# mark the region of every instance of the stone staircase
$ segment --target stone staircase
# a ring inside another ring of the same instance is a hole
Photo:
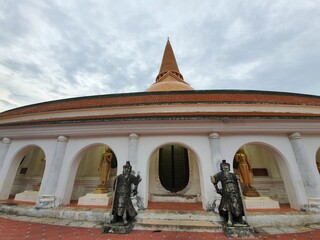
[[[210,232],[222,232],[222,226],[220,223],[221,219],[217,214],[209,212],[201,211],[185,211],[181,210],[177,211],[163,210],[146,210],[144,211],[140,211],[137,217],[134,229],[139,230],[164,231],[175,231]]]

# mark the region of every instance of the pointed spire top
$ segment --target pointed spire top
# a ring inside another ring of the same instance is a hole
[[[179,70],[175,57],[172,47],[170,43],[169,37],[168,37],[162,61],[160,69],[159,74],[158,76],[170,71],[175,72],[180,74],[182,78],[183,80],[183,78]]]
[[[158,91],[180,91],[193,90],[193,89],[189,84],[185,82],[182,75],[179,70],[170,42],[169,37],[168,37],[161,64],[159,73],[154,84],[145,91],[147,91],[151,92]]]

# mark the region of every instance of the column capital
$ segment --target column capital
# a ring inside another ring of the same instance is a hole
[[[130,139],[138,139],[139,137],[139,135],[135,133],[131,133],[129,136]]]
[[[10,144],[12,140],[10,138],[4,137],[2,140],[2,142],[6,144]]]
[[[301,139],[301,134],[297,132],[290,134],[289,137],[291,139]]]
[[[214,132],[210,134],[209,137],[211,139],[219,139],[220,137],[221,136],[217,133]]]
[[[67,142],[69,138],[64,136],[59,136],[58,138],[58,142]]]

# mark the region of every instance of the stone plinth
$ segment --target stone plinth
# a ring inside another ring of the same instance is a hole
[[[41,209],[54,208],[55,206],[55,196],[53,195],[42,195],[39,200],[39,202],[37,206],[36,205],[36,209]]]
[[[150,197],[150,201],[153,202],[175,202],[190,203],[194,203],[198,202],[198,196],[196,195],[168,195],[152,194]]]
[[[279,202],[271,199],[272,198],[266,197],[244,197],[244,201],[247,209],[276,209],[280,208]]]
[[[126,234],[130,233],[134,226],[134,222],[130,222],[126,225],[123,225],[123,223],[116,223],[104,224],[102,231],[102,233],[122,234]]]
[[[98,187],[97,185],[95,192],[93,193],[98,194],[104,194],[109,192],[107,186],[108,185],[99,185]]]
[[[110,193],[99,194],[91,193],[87,194],[84,196],[79,198],[78,203],[78,205],[82,205],[99,206],[108,206],[112,204],[113,192],[108,192]]]
[[[320,198],[309,198],[308,200],[309,208],[313,210],[320,211]]]
[[[37,191],[26,191],[16,194],[14,200],[19,201],[33,202],[35,203],[39,195],[39,192]]]
[[[239,226],[236,224],[232,226],[227,226],[225,223],[223,226],[223,230],[227,237],[230,238],[255,238],[254,231],[253,227],[248,226],[244,226],[239,224]]]
[[[243,193],[244,196],[249,197],[260,197],[260,195],[255,188],[244,188]]]

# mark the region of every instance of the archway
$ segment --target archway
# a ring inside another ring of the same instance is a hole
[[[160,147],[154,151],[150,158],[149,177],[149,202],[201,202],[200,178],[199,175],[198,160],[196,155],[193,151],[186,147],[178,144],[168,144]]]
[[[249,167],[247,169],[251,171],[251,180],[250,186],[251,185],[261,197],[268,197],[280,203],[285,204],[289,203],[288,195],[286,189],[284,179],[282,178],[280,166],[282,160],[283,163],[284,161],[281,156],[276,150],[269,146],[265,144],[261,143],[248,143],[240,147],[235,155],[234,162],[233,161],[234,172],[239,175],[241,175],[240,169],[236,160],[236,156],[240,149],[242,149],[244,154],[247,158]],[[241,185],[245,193],[245,185],[244,181],[241,181]],[[248,194],[247,197],[253,197]],[[240,176],[240,179],[243,179],[243,177]],[[250,178],[249,176],[244,178]]]
[[[319,148],[316,153],[316,163],[318,172],[320,173],[320,148]]]
[[[38,146],[29,146],[20,151],[21,152],[17,154],[17,158],[19,158],[19,165],[17,170],[15,174],[15,178],[11,189],[9,198],[13,198],[19,201],[36,202],[38,195],[45,167],[46,159],[44,151]]]
[[[74,181],[74,184],[71,196],[71,202],[77,202],[81,205],[106,205],[110,204],[111,200],[112,191],[113,185],[114,180],[117,174],[117,160],[116,156],[112,150],[109,146],[102,144],[91,146],[82,151],[79,155],[81,157]],[[105,166],[102,160],[107,152],[110,153],[110,157],[111,161]],[[103,168],[108,167],[109,169],[108,173],[105,173]],[[106,183],[102,183],[102,178],[107,179]],[[97,200],[98,195],[101,198],[98,202]],[[105,202],[106,198],[104,197],[108,197],[108,202]],[[88,198],[88,195],[92,195],[93,197]]]

